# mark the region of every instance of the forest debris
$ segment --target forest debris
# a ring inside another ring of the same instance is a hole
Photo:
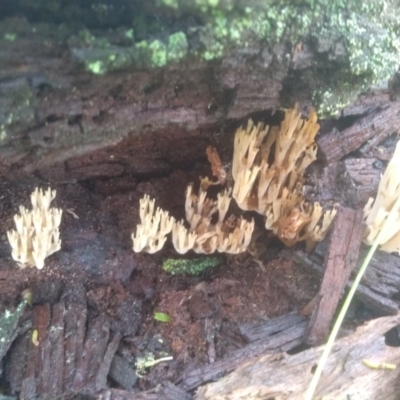
[[[136,366],[136,368],[135,372],[138,377],[143,378],[143,377],[146,373],[146,369],[154,366],[162,362],[171,361],[173,360],[173,356],[169,356],[161,357],[157,359],[155,358],[153,353],[147,353],[142,357],[137,358],[135,366]]]
[[[324,275],[322,283],[314,305],[308,329],[306,335],[305,342],[310,345],[317,345],[321,344],[326,340],[336,308],[343,293],[350,275],[356,264],[363,231],[362,216],[362,210],[356,211],[342,206],[338,211],[332,230],[329,243],[329,248],[326,254],[324,264]]]
[[[109,376],[122,387],[127,390],[132,390],[138,378],[135,372],[131,367],[128,361],[115,354],[110,367]]]
[[[121,337],[120,333],[111,334],[110,321],[106,315],[101,315],[88,322],[87,318],[86,297],[83,286],[74,285],[65,290],[60,301],[52,306],[45,304],[34,307],[32,313],[32,327],[38,332],[36,345],[30,340],[32,333],[27,331],[28,340],[18,342],[20,354],[27,354],[26,365],[22,365],[23,370],[19,381],[14,381],[13,385],[20,393],[20,398],[32,398],[55,399],[67,394],[83,392],[93,394],[107,386],[107,378],[111,362],[120,343]],[[13,363],[13,368],[21,368],[21,361]],[[14,369],[7,372],[16,375]],[[13,352],[11,358],[17,357]]]
[[[393,315],[397,313],[399,309],[397,298],[400,288],[400,269],[399,260],[397,256],[379,251],[377,251],[371,261],[367,271],[357,289],[356,295],[358,299],[379,314],[389,315]],[[301,250],[289,251],[284,250],[281,254],[286,258],[300,264],[307,269],[322,278],[324,273],[323,261],[317,253],[308,254]],[[366,255],[368,250],[365,246],[362,245],[357,263],[358,267],[362,262]],[[353,276],[347,283],[347,289],[351,287]]]
[[[113,337],[111,341],[109,342],[102,361],[96,375],[95,384],[95,390],[96,392],[100,390],[108,387],[107,380],[108,375],[110,370],[113,359],[121,341],[121,334],[118,332],[116,332]]]
[[[384,173],[379,184],[378,191],[375,200],[371,197],[364,208],[364,217],[367,227],[365,232],[364,241],[367,245],[372,245],[379,234],[383,225],[397,198],[400,197],[400,140],[396,146],[395,152]],[[380,237],[379,245],[380,250],[387,252],[400,252],[400,212],[397,212],[393,220],[385,231],[385,235]]]
[[[181,389],[170,382],[168,381],[164,381],[163,384],[163,393],[166,399],[167,400],[192,400],[193,396],[191,394],[187,393]]]
[[[398,374],[387,370],[373,369],[367,368],[361,360],[368,359],[381,363],[400,364],[400,348],[385,346],[385,333],[395,326],[400,323],[400,314],[393,316],[375,319],[360,327],[352,335],[338,340],[325,368],[315,398],[338,399],[346,398],[369,399],[395,398],[398,392]],[[319,360],[323,346],[292,355],[282,354],[280,358],[275,355],[265,355],[243,365],[234,372],[218,381],[199,388],[194,398],[198,400],[216,400],[240,398],[276,398],[288,400],[302,399],[312,376],[312,369]],[[287,388],[290,381],[290,392]]]
[[[379,108],[346,129],[339,131],[335,128],[329,133],[324,135],[318,140],[318,144],[321,151],[329,164],[336,162],[346,155],[358,149],[365,142],[372,140],[372,142],[363,148],[364,153],[398,129],[398,116],[400,109],[400,102],[392,102],[385,108]]]
[[[376,158],[350,158],[350,157],[324,167],[321,173],[317,173],[310,175],[310,182],[314,188],[314,192],[319,194],[318,197],[321,202],[328,202],[334,199],[339,203],[354,208],[363,208],[370,197],[375,196],[380,180],[382,162]]]
[[[61,240],[59,237],[59,226],[61,222],[62,210],[55,208],[50,208],[50,204],[56,195],[56,191],[49,188],[45,192],[41,189],[36,188],[31,195],[32,210],[29,210],[22,206],[19,207],[20,213],[15,215],[14,218],[16,229],[7,232],[8,239],[12,249],[12,258],[19,263],[20,268],[37,266],[38,270],[44,268],[44,261],[48,256],[61,249]]]
[[[118,389],[108,389],[101,392],[95,400],[158,400],[192,400],[192,395],[182,390],[178,387],[168,381],[164,381],[152,389],[138,393],[136,392],[130,392]]]
[[[213,176],[217,178],[217,180],[216,184],[219,184],[224,185],[226,181],[227,175],[226,171],[221,160],[217,150],[213,147],[212,146],[208,146],[206,150],[207,158],[211,165],[212,171]]]
[[[194,369],[188,369],[183,375],[179,387],[188,391],[208,382],[216,380],[222,376],[238,368],[250,359],[269,352],[287,351],[294,348],[302,343],[302,339],[304,335],[307,323],[306,318],[293,314],[289,314],[284,316],[276,318],[272,318],[260,325],[252,328],[248,325],[243,330],[249,329],[249,331],[263,331],[262,335],[244,347],[233,352],[227,357],[221,360],[218,360],[211,364]]]
[[[72,387],[73,391],[77,392],[95,389],[95,382],[93,378],[97,375],[102,363],[108,345],[110,333],[110,321],[105,315],[101,315],[89,321],[87,330],[86,339],[81,353],[81,357],[77,365]]]
[[[64,291],[63,300],[65,305],[64,320],[64,348],[65,360],[69,360],[64,364],[64,388],[67,390],[71,390],[78,363],[80,362],[82,355],[82,351],[86,335],[87,316],[88,312],[86,304],[86,291],[83,285],[68,285]]]
[[[243,337],[249,342],[261,341],[268,340],[269,337],[280,332],[284,331],[292,326],[305,322],[305,318],[301,315],[294,313],[290,313],[285,315],[273,318],[263,323],[256,324],[252,324],[248,323],[240,326],[240,332]]]
[[[306,240],[308,249],[312,248],[316,242],[324,238],[336,213],[335,209],[324,213],[319,203],[312,204],[307,202],[302,192],[304,170],[316,159],[317,146],[314,140],[319,128],[315,110],[311,110],[308,119],[302,119],[296,105],[295,109],[287,110],[283,121],[280,127],[269,128],[261,123],[255,125],[249,120],[246,129],[239,128],[235,134],[232,174],[235,183],[233,189],[233,196],[241,209],[246,210],[253,210],[266,217],[265,228],[273,231],[289,247],[299,241]],[[273,156],[271,149],[275,149]]]
[[[37,346],[31,341],[29,341],[29,349],[26,361],[26,366],[21,385],[20,398],[28,398],[36,395],[38,392],[47,391],[48,378],[52,378],[48,375],[51,371],[49,363],[49,357],[50,347],[46,346],[46,342],[47,330],[50,324],[51,318],[51,312],[49,304],[44,304],[34,308],[32,314],[32,325],[38,332],[38,338],[39,346]],[[61,393],[61,388],[58,388],[57,393]]]

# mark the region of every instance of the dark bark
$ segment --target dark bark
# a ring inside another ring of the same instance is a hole
[[[340,131],[335,128],[329,133],[322,136],[318,141],[318,145],[328,164],[334,163],[346,155],[356,150],[367,141],[371,140],[363,151],[367,151],[372,147],[379,143],[388,136],[393,133],[393,128],[398,120],[398,115],[400,108],[400,102],[393,102],[383,108],[379,108],[368,115],[362,118],[350,127]]]
[[[132,390],[138,378],[135,372],[131,367],[127,360],[117,355],[115,355],[112,360],[110,367],[109,376],[117,383],[126,390]]]
[[[105,314],[91,319],[87,328],[87,311],[85,307],[86,301],[78,286],[76,290],[65,291],[61,301],[52,306],[48,304],[37,306],[33,309],[33,315],[32,330],[29,334],[30,341],[24,345],[28,347],[28,355],[26,361],[25,370],[21,384],[13,382],[15,390],[21,386],[20,397],[27,399],[35,398],[48,399],[53,399],[59,396],[75,393],[95,394],[107,387],[107,378],[111,363],[121,339],[120,333],[111,333],[110,328],[111,322]]]
[[[342,206],[338,211],[330,235],[329,246],[325,256],[324,265],[324,275],[319,292],[317,295],[310,321],[306,334],[305,343],[316,346],[323,343],[328,336],[330,326],[338,304],[342,296],[351,273],[356,265],[361,242],[361,238],[364,228],[362,221],[363,215],[362,210],[356,211]]]
[[[359,285],[355,296],[374,311],[381,315],[395,314],[399,311],[399,306],[397,296],[400,290],[400,260],[398,256],[377,251],[370,263]],[[322,278],[324,271],[322,258],[316,254],[308,255],[300,250],[295,251],[284,251],[282,255],[295,261],[314,272]],[[362,246],[357,264],[360,266],[368,250],[365,246]],[[351,286],[355,271],[347,284],[347,289]]]
[[[254,341],[242,348],[236,351],[226,358],[200,368],[186,371],[181,378],[178,386],[185,390],[191,390],[207,382],[218,380],[219,378],[241,366],[246,361],[258,355],[265,354],[270,352],[274,353],[278,351],[287,351],[301,344],[305,331],[307,322],[305,317],[290,314],[283,317],[274,318],[260,326],[243,328],[241,333],[245,336],[252,337]]]

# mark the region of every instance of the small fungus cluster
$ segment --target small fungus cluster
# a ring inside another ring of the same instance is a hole
[[[19,213],[14,216],[16,230],[7,231],[8,240],[12,248],[12,257],[22,268],[35,266],[39,269],[44,268],[44,259],[61,249],[61,243],[59,230],[59,226],[61,222],[62,210],[55,208],[50,208],[51,201],[56,197],[56,191],[49,188],[46,192],[41,189],[36,188],[31,197],[32,209],[29,210],[22,206],[19,207]]]
[[[231,200],[230,192],[227,190],[219,194],[216,201],[207,198],[207,193],[201,189],[198,197],[193,192],[192,184],[187,187],[185,207],[186,219],[190,227],[186,229],[184,221],[177,221],[165,211],[158,208],[154,211],[155,199],[151,200],[146,194],[140,201],[140,218],[141,222],[136,229],[136,233],[132,235],[134,252],[144,251],[150,253],[154,253],[158,251],[164,246],[167,234],[172,233],[172,242],[177,252],[183,254],[192,249],[197,253],[210,254],[216,251],[233,254],[243,252],[249,244],[254,227],[254,220],[250,222],[232,215],[228,219],[226,216]],[[217,221],[212,223],[212,218],[218,213]]]

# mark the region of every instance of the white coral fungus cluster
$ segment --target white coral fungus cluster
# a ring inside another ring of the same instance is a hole
[[[394,154],[383,175],[380,182],[376,199],[370,198],[364,209],[364,220],[367,225],[363,242],[371,246],[382,228],[385,221],[400,194],[400,142],[398,142]],[[381,250],[388,252],[400,252],[400,210],[397,210],[396,216],[381,239],[379,244]]]
[[[172,232],[172,242],[177,252],[183,254],[192,249],[197,253],[211,254],[216,251],[225,253],[236,254],[245,251],[250,242],[254,226],[254,221],[249,222],[242,218],[238,219],[233,216],[225,218],[228,210],[231,198],[228,190],[219,194],[216,201],[207,198],[206,192],[201,190],[198,197],[193,194],[192,185],[187,188],[185,207],[186,217],[189,227],[185,227],[185,221],[177,221],[166,212],[158,208],[154,213],[154,199],[152,200],[146,195],[140,201],[140,218],[141,222],[136,229],[136,233],[132,235],[134,252],[144,251],[150,253],[155,253],[163,247],[168,233]],[[212,221],[217,213],[216,223]]]
[[[140,201],[140,216],[141,224],[137,225],[136,231],[136,235],[132,234],[133,244],[133,250],[136,252],[144,251],[150,253],[154,253],[160,250],[164,246],[166,239],[166,235],[171,232],[173,225],[175,221],[174,218],[169,216],[168,212],[157,208],[154,213],[154,208],[155,200],[150,200],[149,196],[145,195]]]
[[[265,228],[273,231],[288,246],[292,245],[299,241],[306,240],[310,250],[316,242],[324,238],[336,213],[335,209],[324,213],[319,203],[307,203],[302,191],[304,180],[303,175],[307,167],[316,159],[317,147],[314,139],[319,129],[316,112],[312,109],[308,118],[303,119],[297,109],[297,104],[294,109],[286,111],[284,119],[280,127],[274,127],[270,128],[260,123],[256,125],[250,120],[245,129],[239,128],[235,134],[232,174],[235,183],[233,189],[233,196],[241,209],[246,210],[254,210],[265,217]]]
[[[56,197],[56,191],[49,188],[46,192],[41,189],[36,188],[31,197],[32,209],[29,210],[22,206],[19,207],[20,212],[14,216],[16,230],[7,231],[8,240],[12,248],[12,257],[22,268],[35,266],[39,269],[44,268],[44,261],[48,256],[61,249],[61,241],[59,235],[59,226],[61,222],[62,210],[55,208],[50,208],[51,201]]]
[[[316,111],[312,109],[308,118],[302,118],[296,105],[294,109],[287,110],[282,125],[270,128],[260,123],[256,125],[250,120],[245,128],[239,128],[235,134],[232,168],[232,177],[234,181],[232,196],[242,210],[253,210],[264,216],[266,229],[272,230],[286,245],[290,246],[305,239],[309,251],[319,241],[324,238],[336,213],[336,208],[324,212],[320,204],[307,202],[303,194],[304,174],[307,167],[316,159],[317,147],[315,137],[319,129]],[[151,206],[148,196],[142,200],[146,206],[141,204],[141,223],[137,228],[136,235],[132,235],[135,251],[156,252],[165,244],[167,234],[172,230],[172,239],[175,249],[180,253],[185,253],[192,248],[195,252],[208,254],[216,251],[235,254],[245,251],[250,242],[255,223],[233,217],[225,218],[231,200],[230,189],[220,194],[217,201],[207,199],[205,189],[213,183],[203,178],[199,195],[192,194],[192,186],[188,187],[185,206],[186,218],[191,228],[186,228],[183,222],[170,221],[167,213],[158,209],[154,215],[154,202]],[[213,169],[221,163],[217,154],[210,157]],[[211,222],[217,212],[219,217],[216,223]],[[147,210],[147,215],[142,215],[142,207]],[[163,228],[162,219],[169,222],[164,224],[168,229]]]

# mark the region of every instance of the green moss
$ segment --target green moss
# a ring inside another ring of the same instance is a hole
[[[11,42],[15,41],[15,40],[17,37],[18,36],[14,33],[5,33],[4,35],[4,39]]]
[[[161,2],[160,4],[174,9],[178,9],[179,5],[179,0],[161,0]]]
[[[153,40],[153,41],[149,43],[148,48],[151,62],[153,66],[161,67],[166,65],[167,61],[167,50],[166,45],[159,40]]]
[[[163,269],[167,272],[173,275],[181,275],[185,274],[190,275],[198,275],[204,271],[209,268],[215,267],[220,264],[221,260],[217,257],[209,256],[211,257],[205,257],[190,259],[168,259],[163,262]]]
[[[183,32],[177,32],[169,36],[168,40],[167,51],[167,55],[168,61],[176,62],[185,57],[188,51],[188,44],[186,36]]]
[[[276,44],[285,42],[293,46],[302,41],[311,38],[322,57],[326,55],[325,65],[334,64],[340,73],[335,74],[335,79],[319,80],[322,86],[316,90],[313,97],[321,102],[319,105],[320,113],[333,113],[354,98],[359,91],[390,78],[399,67],[400,41],[400,22],[391,16],[400,11],[399,5],[389,0],[381,2],[371,0],[361,3],[355,0],[307,0],[303,2],[281,1],[269,1],[264,4],[249,1],[245,7],[239,3],[233,7],[229,0],[220,0],[217,9],[208,0],[200,0],[195,3],[203,14],[205,23],[199,38],[204,48],[195,54],[207,60],[218,58],[236,47],[260,47],[260,41],[270,48]],[[176,7],[184,7],[184,1],[175,0]],[[325,72],[320,70],[321,78]]]
[[[345,92],[342,87],[340,90],[333,90],[328,88],[324,91],[315,91],[312,96],[313,104],[318,104],[318,110],[320,115],[329,116],[334,116],[338,114],[345,106],[355,99],[355,88],[352,88]]]
[[[146,10],[153,10],[158,7],[161,16],[164,8],[168,17],[155,18],[144,9],[133,18],[134,35],[145,39],[134,43],[133,29],[123,29],[124,38],[132,39],[131,46],[123,47],[115,46],[100,38],[96,38],[88,32],[82,35],[77,57],[83,61],[87,69],[96,75],[125,67],[153,68],[162,67],[171,62],[177,62],[186,56],[189,52],[205,60],[216,59],[244,48],[260,49],[265,48],[272,52],[275,45],[283,43],[288,50],[286,56],[278,60],[279,65],[287,67],[290,62],[290,49],[302,42],[307,44],[319,59],[309,67],[318,84],[313,86],[311,81],[306,81],[302,84],[311,88],[320,113],[334,113],[363,90],[372,85],[387,81],[399,67],[400,41],[400,21],[392,16],[400,12],[400,5],[393,0],[367,0],[361,3],[357,0],[305,0],[301,2],[271,0],[264,2],[253,0],[246,2],[235,2],[231,0],[198,0],[191,2],[184,0],[154,0]],[[185,30],[173,31],[183,15],[194,15],[198,21],[191,29],[190,41]],[[113,15],[113,11],[100,6],[96,8],[97,14]],[[336,70],[332,77],[332,65]]]
[[[93,73],[93,74],[97,74],[99,75],[104,74],[107,70],[103,62],[99,60],[96,61],[87,63],[87,70]]]
[[[133,29],[129,29],[125,32],[125,36],[130,39],[133,39],[134,37],[134,31]]]
[[[133,66],[143,68],[149,68],[162,67],[166,65],[170,62],[176,62],[185,57],[188,51],[188,44],[186,36],[183,32],[176,32],[168,36],[167,44],[157,39],[151,41],[145,40],[135,43],[131,46],[118,46],[111,44],[106,38],[95,38],[89,31],[85,30],[68,40],[72,54],[85,65],[86,70],[97,75],[101,75],[111,71]],[[133,30],[120,32],[125,37],[129,36],[133,38]]]

